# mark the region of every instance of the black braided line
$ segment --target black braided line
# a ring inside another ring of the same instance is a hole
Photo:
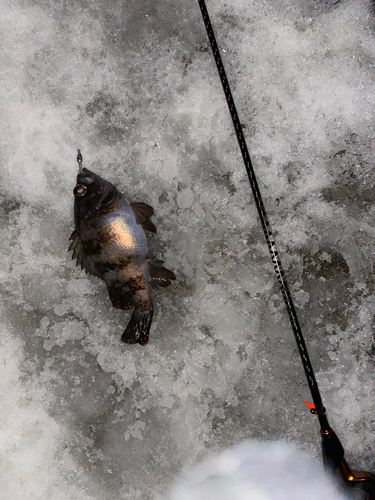
[[[281,290],[294,334],[305,373],[322,429],[329,429],[329,427],[321,397],[299,323],[292,298],[284,274],[281,262],[261,195],[252,164],[235,105],[212,27],[204,0],[198,0],[202,15],[223,88],[236,133],[256,205],[276,274],[281,287]]]

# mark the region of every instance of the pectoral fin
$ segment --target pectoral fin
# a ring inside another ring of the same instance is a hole
[[[164,261],[158,260],[148,260],[147,263],[149,267],[150,277],[150,283],[153,288],[158,288],[158,286],[165,287],[171,285],[171,280],[175,280],[176,278],[175,274],[161,265],[165,262]]]
[[[76,259],[76,265],[81,267],[81,269],[85,269],[86,273],[99,277],[100,277],[95,268],[94,264],[85,250],[83,243],[77,231],[75,229],[68,240],[72,240],[68,250],[73,252],[72,259]]]
[[[142,202],[137,202],[129,204],[131,207],[135,215],[137,224],[142,225],[143,229],[156,233],[156,228],[154,225],[149,219],[154,213],[153,208],[149,205]]]

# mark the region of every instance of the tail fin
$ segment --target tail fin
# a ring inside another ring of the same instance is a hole
[[[148,343],[149,337],[149,331],[151,326],[153,314],[153,310],[146,313],[135,308],[129,323],[126,328],[122,336],[121,341],[125,343],[132,344],[138,343],[144,346]]]

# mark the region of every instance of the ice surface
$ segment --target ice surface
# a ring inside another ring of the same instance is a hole
[[[319,462],[320,442],[317,421],[302,404],[310,397],[262,233],[196,0],[87,1],[0,0],[1,60],[1,153],[0,214],[2,263],[1,270],[1,486],[3,499],[160,499],[175,476],[215,452],[249,438],[290,441]],[[351,466],[374,471],[374,271],[374,186],[372,162],[374,148],[375,76],[374,15],[367,1],[261,0],[220,0],[207,2],[248,144],[332,426],[341,439]],[[163,259],[179,278],[171,288],[155,293],[155,317],[148,347],[122,345],[120,338],[130,314],[112,307],[103,283],[77,270],[66,251],[73,226],[72,210],[77,148],[82,149],[84,164],[116,185],[133,200],[152,204],[158,233],[149,237],[151,256]]]

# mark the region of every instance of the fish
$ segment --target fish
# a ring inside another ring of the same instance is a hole
[[[92,171],[82,167],[82,159],[77,158],[80,167],[73,193],[74,197],[74,219],[75,229],[70,237],[71,242],[68,252],[73,251],[72,258],[88,274],[98,277],[106,283],[110,300],[115,308],[126,310],[133,309],[132,316],[121,338],[123,343],[147,345],[154,311],[151,290],[159,287],[168,287],[176,277],[174,272],[164,267],[164,261],[148,258],[148,246],[145,230],[156,233],[156,228],[150,218],[154,213],[153,207],[142,202],[131,202],[111,183]]]

